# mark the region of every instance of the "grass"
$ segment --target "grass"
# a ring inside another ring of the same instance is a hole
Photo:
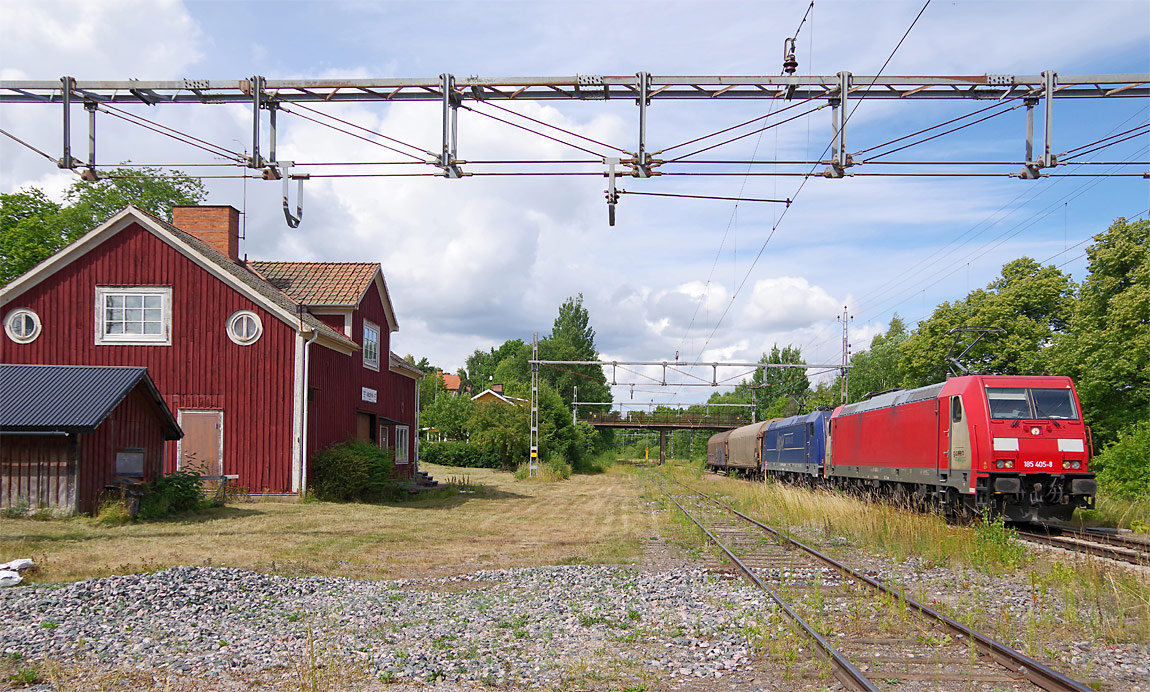
[[[107,525],[88,517],[47,522],[21,518],[0,520],[0,555],[33,557],[41,570],[28,581],[59,582],[133,572],[151,572],[177,565],[206,565],[249,568],[284,575],[328,575],[368,578],[442,576],[479,570],[559,564],[631,562],[641,551],[641,538],[655,533],[651,514],[639,510],[641,485],[615,468],[601,474],[576,475],[561,483],[520,483],[508,473],[484,469],[457,469],[424,464],[420,466],[442,480],[452,475],[463,482],[408,501],[378,505],[323,503],[257,503],[208,509],[162,521]]]
[[[1150,497],[1136,500],[1125,500],[1113,498],[1105,495],[1099,495],[1096,499],[1096,507],[1092,510],[1076,510],[1075,519],[1088,526],[1111,527],[1127,528],[1144,533],[1150,525]]]
[[[912,557],[924,568],[940,566],[994,576],[1017,575],[1028,579],[1032,593],[1031,613],[1025,623],[995,621],[996,614],[984,608],[969,607],[980,621],[977,625],[1039,657],[1047,657],[1045,649],[1065,642],[1068,638],[1097,639],[1109,643],[1150,643],[1150,585],[1142,574],[1087,557],[1067,559],[1028,549],[1003,522],[984,517],[966,526],[948,524],[941,518],[832,491],[807,489],[778,483],[754,483],[701,474],[697,465],[669,465],[663,470],[712,495],[720,495],[742,510],[768,524],[796,531],[803,542],[822,542],[828,551],[850,561],[857,551],[877,553],[900,563]],[[1145,511],[1145,504],[1102,501],[1098,511],[1120,513],[1129,520]],[[681,536],[697,535],[697,531],[684,530]]]

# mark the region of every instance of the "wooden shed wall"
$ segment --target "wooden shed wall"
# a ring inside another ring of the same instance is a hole
[[[14,507],[22,499],[28,503],[28,507],[33,510],[43,507],[61,508],[69,512],[76,512],[77,487],[75,471],[79,447],[75,435],[23,435],[5,434],[0,436],[0,507]]]
[[[288,493],[292,491],[292,418],[295,340],[295,330],[138,225],[132,224],[4,306],[4,310],[28,306],[40,316],[44,332],[31,344],[17,344],[0,336],[0,358],[11,363],[145,366],[174,414],[181,408],[225,408],[223,473],[240,475],[237,483],[252,492]],[[172,287],[171,346],[95,345],[95,287],[99,285],[155,285]],[[226,334],[226,319],[239,308],[259,314],[265,331],[254,345],[242,346],[233,343]],[[176,453],[175,442],[167,447],[168,471],[174,468]]]
[[[164,432],[157,407],[141,383],[132,391],[92,433],[80,436],[80,461],[78,467],[78,512],[93,512],[103,489],[115,478],[116,453],[129,448],[144,449],[144,480],[149,482],[162,473],[165,447]]]

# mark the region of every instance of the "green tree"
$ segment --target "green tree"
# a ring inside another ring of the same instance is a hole
[[[579,295],[566,300],[560,307],[550,335],[540,341],[539,352],[541,360],[573,361],[598,361],[599,355],[594,340],[595,333],[590,324],[590,314],[583,304],[583,295]],[[553,385],[565,404],[570,406],[574,398],[577,386],[579,401],[594,402],[611,402],[611,394],[601,367],[593,365],[581,366],[570,365],[555,367],[543,367],[540,372],[541,378]]]
[[[158,169],[144,168],[135,170],[121,169],[111,170],[98,182],[75,181],[65,193],[65,204],[61,205],[51,201],[40,189],[30,188],[7,194],[0,194],[0,284],[7,284],[127,206],[132,205],[170,222],[172,206],[197,204],[206,198],[206,190],[200,181],[178,174],[167,177]]]
[[[909,333],[903,320],[896,313],[892,318],[886,333],[875,336],[871,343],[870,348],[853,354],[850,362],[851,366],[848,379],[848,401],[853,402],[861,401],[868,393],[883,391],[900,387],[903,377],[900,361],[901,356],[900,349],[909,337]]]
[[[1074,377],[1086,419],[1092,426],[1100,442],[1113,441],[1119,431],[1128,428],[1138,421],[1150,421],[1150,220],[1129,222],[1120,217],[1106,231],[1095,236],[1094,243],[1087,250],[1089,273],[1082,286],[1076,310],[1066,333],[1056,336],[1050,359],[1054,372]]]
[[[425,426],[436,428],[439,434],[450,440],[461,440],[466,439],[470,419],[473,407],[473,401],[464,393],[453,394],[442,389],[437,397],[426,408],[420,422]],[[432,376],[441,382],[443,378]]]
[[[804,406],[810,387],[805,368],[761,368],[753,374],[751,382],[754,391],[752,397],[757,406],[758,420],[795,415]],[[780,349],[778,344],[774,344],[770,352],[762,355],[758,362],[766,364],[805,364],[800,347],[788,345]]]
[[[530,413],[527,407],[511,406],[501,402],[486,402],[474,404],[467,426],[472,444],[476,444],[498,457],[503,467],[507,469],[514,468],[517,464],[527,460],[529,452],[529,431]]]
[[[523,372],[527,373],[527,361],[530,356],[530,346],[519,339],[513,339],[504,342],[498,349],[492,348],[486,352],[480,349],[475,350],[467,359],[461,374],[464,384],[470,386],[474,393],[477,394],[490,387],[491,384],[499,382],[495,377],[495,371],[501,363],[509,358],[521,359],[523,363]]]
[[[1048,367],[1045,348],[1057,333],[1065,331],[1074,312],[1076,285],[1069,277],[1053,266],[1043,266],[1024,256],[1005,265],[1000,276],[983,289],[974,290],[962,301],[942,303],[929,318],[920,323],[915,331],[899,348],[901,367],[904,373],[903,385],[909,387],[924,386],[944,379],[947,371],[946,357],[955,339],[947,332],[956,327],[969,326],[1002,328],[1005,334],[984,338],[968,354],[963,363],[970,371],[992,374],[1042,374]]]

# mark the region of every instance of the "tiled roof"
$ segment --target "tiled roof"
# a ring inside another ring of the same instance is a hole
[[[461,378],[457,375],[446,373],[442,373],[442,378],[446,389],[450,391],[456,391],[460,389],[461,383]]]
[[[379,265],[375,263],[351,262],[297,262],[253,261],[248,264],[269,282],[297,302],[307,305],[340,306],[357,307],[361,297],[370,285],[379,269]]]
[[[113,410],[142,380],[160,409],[168,440],[182,437],[180,429],[143,367],[26,365],[0,364],[0,390],[5,393],[0,399],[0,430],[13,431],[84,433],[94,431]]]
[[[233,261],[196,237],[145,211],[132,207],[139,213],[145,215],[184,242],[231,275],[283,309],[296,315],[299,302],[263,277],[245,266]],[[304,322],[312,329],[330,339],[358,348],[358,344],[350,339],[341,332],[333,329],[306,311],[303,315]],[[258,263],[248,261],[248,265],[253,265]],[[288,264],[275,262],[266,264]]]

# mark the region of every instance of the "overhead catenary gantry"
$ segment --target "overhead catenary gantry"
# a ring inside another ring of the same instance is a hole
[[[418,154],[402,152],[453,180],[476,175],[459,156],[458,109],[523,101],[633,101],[638,107],[637,138],[633,149],[614,148],[623,156],[594,154],[609,184],[606,193],[612,223],[619,194],[616,177],[649,178],[667,174],[666,165],[705,162],[689,159],[693,154],[660,158],[670,148],[652,149],[647,138],[648,111],[653,102],[674,100],[714,103],[747,100],[810,102],[813,109],[792,117],[797,118],[830,106],[833,139],[828,158],[813,163],[823,166],[822,177],[844,178],[866,162],[846,150],[848,119],[860,100],[980,100],[1026,106],[1027,118],[1023,165],[1009,176],[1032,180],[1050,175],[1042,171],[1061,165],[1053,145],[1054,100],[1068,99],[1150,98],[1150,74],[1060,75],[1051,70],[1036,75],[915,76],[864,76],[845,71],[827,76],[780,75],[776,76],[659,76],[645,72],[624,76],[579,75],[552,77],[458,78],[450,74],[418,79],[308,79],[274,80],[258,76],[235,80],[79,80],[66,76],[56,80],[0,80],[0,104],[53,104],[62,107],[62,150],[57,165],[96,180],[96,114],[107,108],[126,105],[249,104],[252,111],[251,155],[238,157],[232,163],[261,171],[263,179],[284,180],[283,210],[290,226],[299,225],[303,200],[298,198],[294,214],[288,199],[288,180],[303,181],[316,174],[292,172],[293,162],[276,160],[277,112],[281,110],[311,120],[309,116],[284,109],[292,104],[437,102],[442,104],[442,141],[438,153],[414,146]],[[78,104],[89,112],[89,156],[86,164],[71,154],[71,111]],[[1035,156],[1035,109],[1041,102],[1044,116],[1040,154]],[[596,173],[565,171],[558,174],[583,175]],[[790,204],[787,199],[755,200]],[[261,135],[264,117],[269,124],[265,135]],[[810,176],[815,168],[807,172],[782,174]],[[3,133],[25,145],[14,133]],[[371,133],[376,138],[389,139],[383,133]],[[697,171],[675,175],[706,175]]]

